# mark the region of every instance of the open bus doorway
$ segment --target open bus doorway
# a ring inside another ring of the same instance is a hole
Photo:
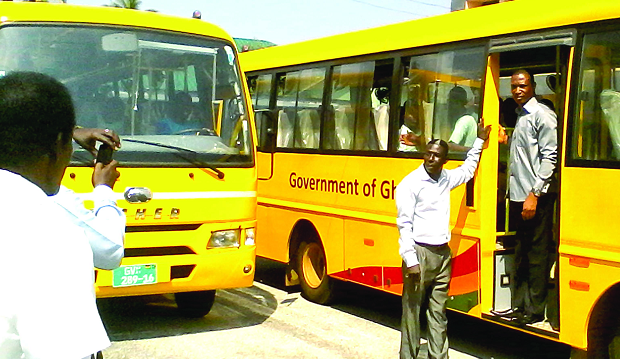
[[[511,77],[516,70],[525,69],[532,73],[535,84],[535,96],[538,102],[546,106],[557,115],[558,147],[554,182],[559,180],[559,167],[562,127],[570,46],[564,46],[572,44],[573,32],[568,32],[561,34],[531,36],[518,39],[501,39],[492,44],[491,53],[495,52],[499,63],[499,82],[500,122],[510,140],[518,118],[517,111],[518,105],[512,97],[511,88]],[[494,253],[494,281],[493,312],[500,313],[512,308],[512,299],[515,288],[515,252],[518,243],[515,219],[521,213],[511,213],[509,196],[510,160],[510,142],[499,145],[497,187],[497,231],[496,249]],[[544,321],[526,325],[525,328],[557,337],[559,332],[558,269],[557,265],[559,216],[557,211],[560,194],[555,202],[553,213],[553,234],[549,249],[547,269],[547,295]],[[512,319],[495,316],[491,319],[512,324],[518,323]],[[526,295],[526,306],[529,301]]]

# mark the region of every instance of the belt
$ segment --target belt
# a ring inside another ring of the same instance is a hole
[[[449,246],[448,243],[441,244],[435,245],[437,244],[430,244],[418,242],[415,242],[415,244],[421,246],[421,247],[432,248],[440,248],[444,247]]]

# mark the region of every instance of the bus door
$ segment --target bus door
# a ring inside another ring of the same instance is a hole
[[[512,99],[511,88],[511,76],[514,71],[524,68],[532,74],[536,83],[535,92],[537,100],[554,111],[558,119],[558,156],[555,176],[559,177],[562,126],[565,113],[566,89],[570,58],[575,39],[575,31],[566,31],[530,34],[521,36],[492,39],[490,43],[488,70],[487,81],[491,80],[492,84],[487,83],[487,93],[485,97],[485,116],[499,116],[500,122],[509,138],[514,128],[517,118],[517,103]],[[502,311],[511,308],[511,288],[515,278],[511,277],[514,261],[514,251],[516,243],[516,235],[513,216],[521,214],[510,213],[508,192],[509,172],[509,144],[499,144],[498,152],[496,227],[496,242],[493,249],[492,263],[485,268],[493,268],[491,277],[488,270],[483,275],[483,291],[488,291],[493,288],[492,302],[483,308],[483,312],[490,307],[494,311]],[[549,269],[549,291],[547,303],[547,322],[542,326],[527,326],[532,330],[539,330],[557,337],[558,333],[548,323],[554,323],[553,327],[558,328],[558,296],[554,278],[557,278],[557,244],[559,217],[556,210],[554,218],[554,236],[555,248],[551,250]],[[504,321],[498,317],[482,314],[487,318]],[[489,85],[495,89],[495,94],[489,93]],[[482,296],[491,299],[486,294]]]

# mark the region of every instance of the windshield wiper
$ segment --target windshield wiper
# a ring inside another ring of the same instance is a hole
[[[142,144],[175,150],[179,152],[185,152],[190,153],[194,155],[198,155],[199,153],[193,150],[188,149],[181,147],[173,146],[160,143],[140,140],[131,139],[127,139],[123,138],[122,141]],[[212,165],[205,162],[185,157],[178,153],[177,155],[187,161],[199,167],[205,167],[210,169],[217,174],[218,179],[223,179],[225,175],[224,173]]]

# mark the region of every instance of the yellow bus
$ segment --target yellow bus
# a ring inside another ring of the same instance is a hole
[[[173,293],[180,310],[187,315],[202,316],[210,311],[217,289],[251,286],[254,278],[256,209],[256,178],[253,124],[244,76],[238,65],[237,54],[232,38],[220,28],[196,19],[185,19],[148,12],[104,7],[83,7],[61,4],[2,2],[0,6],[0,77],[12,71],[38,71],[54,76],[71,90],[76,110],[76,121],[79,126],[113,129],[121,136],[122,148],[113,155],[121,164],[121,176],[114,188],[117,201],[126,214],[125,256],[119,269],[96,272],[96,292],[98,297],[109,297]],[[91,193],[92,155],[77,146],[62,184],[84,196],[86,205],[92,204],[87,195]]]
[[[620,357],[620,262],[619,226],[620,194],[615,188],[620,181],[620,2],[604,0],[518,0],[330,37],[252,51],[239,55],[249,82],[258,130],[258,220],[257,255],[287,264],[286,281],[291,284],[300,283],[303,296],[321,304],[332,300],[338,281],[349,281],[399,295],[402,291],[401,260],[398,254],[398,233],[395,223],[394,189],[403,177],[421,164],[423,144],[431,138],[441,138],[454,143],[447,169],[461,165],[468,144],[465,136],[455,135],[465,112],[468,122],[481,119],[495,128],[474,179],[451,193],[451,212],[453,268],[449,305],[454,310],[572,345],[574,356]],[[558,177],[560,186],[554,228],[560,258],[550,271],[547,321],[518,328],[490,311],[510,308],[509,268],[512,264],[515,234],[507,222],[506,181],[507,146],[498,144],[498,125],[511,129],[516,118],[510,99],[510,75],[519,67],[533,71],[538,96],[557,111],[559,127]],[[402,145],[399,135],[412,134],[417,140]]]

